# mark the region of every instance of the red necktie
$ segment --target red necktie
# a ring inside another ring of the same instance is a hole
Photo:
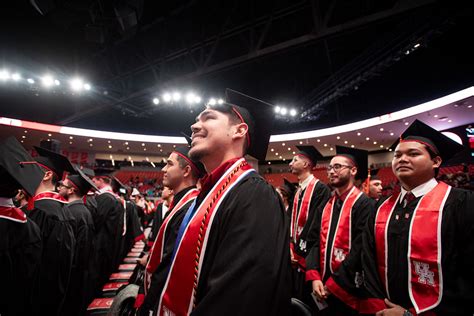
[[[413,195],[413,193],[409,191],[409,192],[406,193],[403,200],[403,208],[406,208],[407,206],[408,205],[415,199],[417,198]]]

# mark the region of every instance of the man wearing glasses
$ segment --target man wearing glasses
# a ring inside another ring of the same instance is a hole
[[[367,151],[337,146],[337,155],[333,157],[327,169],[330,183],[335,190],[333,195],[326,204],[322,212],[318,213],[311,231],[317,231],[318,238],[311,249],[307,257],[306,281],[312,281],[313,293],[319,301],[326,300],[328,306],[321,314],[326,315],[356,315],[358,306],[355,297],[359,290],[362,280],[360,264],[360,256],[362,241],[362,234],[368,217],[374,210],[370,199],[354,185],[355,179],[366,179],[368,170]],[[338,274],[341,270],[345,272],[343,278]],[[347,306],[341,302],[342,297]],[[351,270],[346,269],[350,264]]]

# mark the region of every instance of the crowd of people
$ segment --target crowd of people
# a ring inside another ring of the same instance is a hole
[[[38,157],[33,159],[15,138],[2,140],[0,147],[0,229],[2,236],[0,243],[0,315],[84,315],[92,298],[100,296],[102,287],[137,240],[144,240],[147,245],[138,261],[138,269],[143,269],[144,276],[134,303],[134,314],[142,315],[295,315],[304,308],[317,315],[472,315],[474,311],[471,301],[474,296],[474,273],[471,260],[474,256],[474,244],[469,242],[474,235],[474,192],[453,187],[436,179],[439,167],[464,148],[420,121],[416,121],[402,134],[394,152],[392,168],[401,186],[388,197],[381,197],[382,185],[375,172],[368,168],[367,151],[339,146],[327,167],[330,187],[311,174],[321,156],[313,146],[300,146],[289,166],[299,183],[286,182],[275,190],[251,167],[244,157],[246,153],[260,160],[265,160],[271,129],[272,109],[242,95],[230,93],[227,102],[209,106],[196,117],[188,147],[176,148],[168,158],[163,171],[163,188],[160,203],[152,206],[144,201],[142,196],[109,174],[93,173],[73,165],[61,154],[37,147]],[[146,241],[142,229],[152,226]]]

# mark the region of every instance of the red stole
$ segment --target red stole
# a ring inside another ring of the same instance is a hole
[[[156,269],[162,260],[164,246],[165,236],[167,230],[168,224],[177,212],[187,203],[196,199],[200,191],[196,189],[191,189],[185,194],[173,208],[173,209],[169,211],[169,215],[166,217],[161,226],[153,244],[153,246],[150,252],[151,253],[150,258],[146,267],[144,281],[145,279],[145,291],[149,288],[148,276],[154,273]]]
[[[408,283],[410,297],[417,314],[434,308],[441,302],[442,292],[441,241],[441,225],[443,208],[451,190],[450,186],[440,181],[437,186],[421,198],[413,213],[410,225],[408,243],[408,258],[409,262]],[[388,251],[387,253],[388,244],[387,235],[390,219],[399,199],[400,194],[392,196],[381,204],[377,211],[374,230],[379,275],[385,287],[387,294],[389,297],[387,269]]]
[[[354,205],[363,193],[354,186],[349,192],[345,198],[340,211],[338,219],[333,218],[333,208],[338,197],[335,195],[328,201],[324,208],[321,220],[320,243],[320,267],[322,270],[321,277],[324,278],[326,266],[326,255],[329,249],[330,253],[330,273],[334,273],[339,267],[349,253],[351,248],[351,225],[352,209]],[[332,243],[332,245],[328,245],[329,235],[332,220],[337,220],[337,224]]]
[[[67,203],[67,201],[60,195],[57,192],[47,191],[45,192],[40,193],[33,197],[32,201],[34,202],[42,200],[53,200],[57,201],[61,203]]]
[[[253,171],[243,157],[234,163],[220,178],[197,208],[184,232],[183,236],[176,251],[176,254],[171,265],[167,280],[161,294],[158,309],[158,315],[188,315],[192,310],[194,306],[195,297],[199,280],[199,276],[205,254],[206,247],[213,221],[221,203],[234,186],[248,174]]]
[[[300,208],[298,210],[298,204],[300,189],[296,192],[295,197],[293,203],[291,223],[291,237],[296,246],[300,234],[304,227],[306,223],[310,204],[314,189],[316,185],[319,180],[314,177],[307,186],[301,202]]]
[[[0,206],[0,218],[2,218],[16,222],[22,223],[26,223],[27,222],[27,218],[24,212],[20,209],[16,207],[2,206]]]

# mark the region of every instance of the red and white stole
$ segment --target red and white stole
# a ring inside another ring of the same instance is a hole
[[[328,201],[324,208],[321,221],[320,242],[320,266],[322,270],[321,277],[324,277],[326,266],[326,255],[329,249],[330,253],[330,272],[334,273],[339,267],[349,253],[351,248],[351,235],[352,209],[357,200],[364,194],[354,186],[347,195],[342,205],[338,218],[333,218],[333,210],[337,196],[335,195]],[[337,220],[337,224],[332,243],[332,245],[328,245],[329,235],[331,224],[333,220]]]
[[[47,191],[40,193],[33,197],[33,202],[44,200],[53,200],[57,201],[61,203],[67,203],[67,200],[66,200],[60,195],[56,192],[50,191]]]
[[[313,193],[317,183],[319,180],[313,177],[313,178],[308,184],[304,193],[301,204],[298,210],[298,204],[300,189],[296,192],[293,203],[292,211],[291,226],[291,237],[293,241],[296,245],[300,235],[306,223],[310,204]]]
[[[163,290],[161,294],[158,309],[158,315],[165,316],[169,316],[173,315],[180,316],[190,314],[194,306],[199,277],[207,244],[213,221],[221,203],[234,186],[248,174],[254,171],[242,157],[232,165],[217,182],[206,196],[195,212],[185,230],[177,249]]]
[[[14,206],[11,199],[7,199],[0,198],[0,218],[5,218],[3,219],[9,220],[20,223],[25,223],[27,222],[27,218],[24,212],[20,209]]]
[[[421,198],[413,213],[410,225],[408,240],[408,285],[410,298],[417,313],[425,312],[437,306],[441,301],[443,289],[441,259],[441,225],[444,205],[451,190],[450,186],[440,181],[436,187]],[[385,287],[386,293],[389,298],[387,265],[388,257],[388,241],[387,236],[390,219],[400,197],[400,193],[392,196],[381,204],[377,211],[374,230],[379,275]]]
[[[191,189],[185,194],[173,208],[163,222],[156,237],[152,248],[150,252],[151,253],[145,271],[145,287],[145,294],[149,286],[149,278],[154,272],[162,260],[164,247],[165,235],[167,231],[168,225],[170,221],[179,210],[190,201],[194,201],[197,197],[199,193],[199,189]]]

